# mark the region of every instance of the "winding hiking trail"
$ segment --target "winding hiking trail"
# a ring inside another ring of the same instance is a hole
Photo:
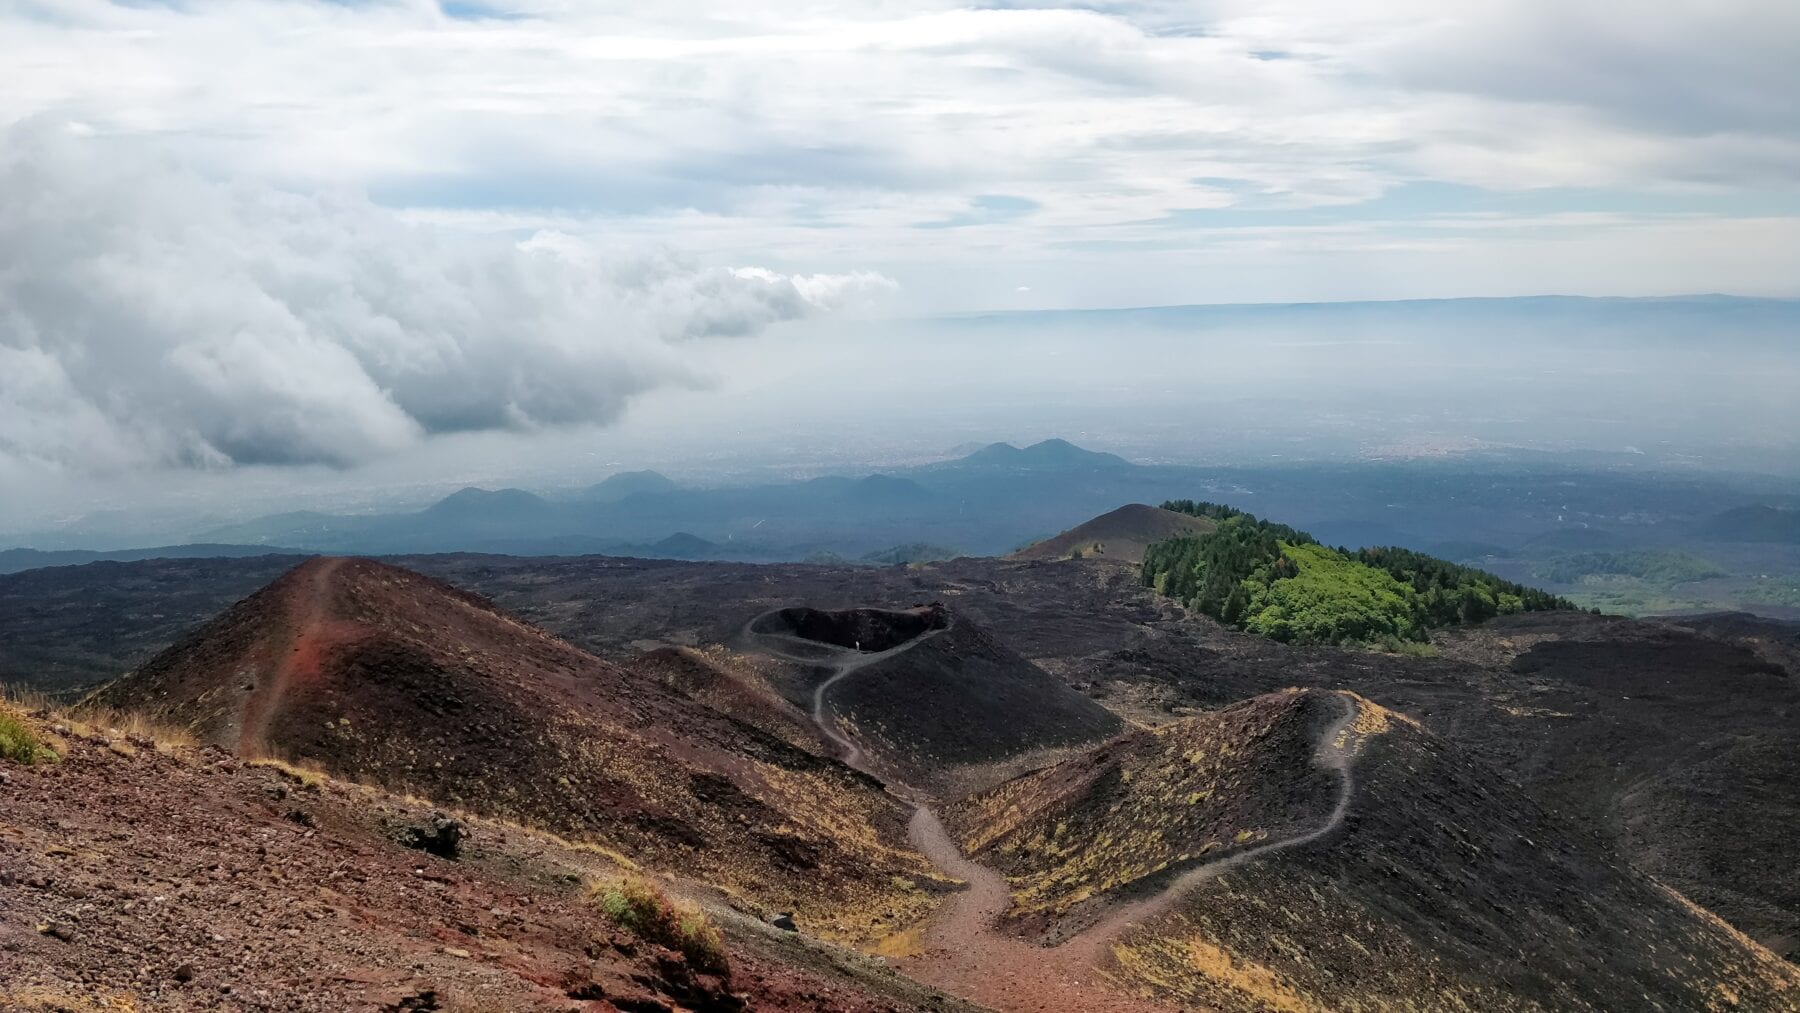
[[[1360,708],[1349,696],[1333,694],[1343,713],[1322,731],[1313,759],[1316,766],[1338,772],[1339,788],[1334,806],[1324,821],[1307,832],[1240,850],[1190,868],[1154,895],[1117,906],[1108,915],[1055,947],[1056,952],[1089,967],[1102,957],[1107,947],[1126,929],[1165,912],[1194,887],[1232,869],[1269,854],[1309,844],[1337,830],[1343,823],[1356,788],[1351,762],[1354,750],[1349,736]]]
[[[1132,927],[1167,911],[1194,886],[1260,857],[1315,842],[1342,826],[1354,792],[1352,727],[1360,708],[1348,694],[1333,694],[1343,712],[1323,730],[1314,753],[1314,763],[1339,775],[1339,791],[1333,808],[1323,821],[1304,833],[1237,851],[1192,867],[1151,896],[1116,906],[1104,918],[1053,947],[1041,947],[994,929],[1012,901],[1010,886],[1002,874],[967,857],[944,827],[927,797],[908,786],[890,784],[894,794],[915,806],[908,828],[909,841],[946,876],[965,882],[966,888],[941,905],[924,926],[921,954],[902,959],[901,966],[912,977],[962,998],[1010,1013],[1065,1013],[1076,1010],[1105,1010],[1114,1013],[1172,1013],[1172,1008],[1132,997],[1105,987],[1097,972],[1113,941]],[[748,644],[784,659],[833,671],[813,692],[811,717],[819,732],[841,750],[840,760],[864,773],[862,748],[841,732],[829,710],[828,693],[836,684],[870,664],[905,651],[942,630],[932,630],[885,651],[865,652],[784,634],[755,631],[761,615],[745,626],[742,637]]]

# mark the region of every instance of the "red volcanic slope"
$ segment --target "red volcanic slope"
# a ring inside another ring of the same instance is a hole
[[[10,1013],[154,1009],[166,1013],[380,1013],[405,1009],[460,1013],[611,1013],[652,1010],[891,1013],[897,1009],[965,1009],[870,964],[781,934],[757,931],[715,909],[728,952],[727,979],[614,925],[579,881],[610,882],[621,871],[605,856],[559,839],[476,817],[465,818],[466,845],[456,861],[399,846],[393,828],[427,826],[443,815],[425,803],[345,782],[296,777],[244,763],[213,747],[154,747],[147,739],[38,713],[21,717],[61,758],[28,767],[0,760],[0,1009]]]
[[[247,756],[270,756],[606,844],[656,866],[682,868],[775,904],[846,912],[844,920],[898,915],[890,877],[924,875],[929,867],[904,845],[905,810],[866,779],[682,692],[675,682],[612,665],[497,610],[485,600],[408,571],[361,559],[314,559],[286,574],[144,666],[96,694],[96,703],[148,712]]]

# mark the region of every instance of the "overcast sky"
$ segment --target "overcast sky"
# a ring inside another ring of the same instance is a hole
[[[1787,0],[1468,0],[937,5],[930,3],[612,3],[0,0],[0,481],[43,483],[75,473],[362,465],[403,455],[441,435],[606,426],[648,392],[712,385],[703,348],[798,322],[993,309],[1520,294],[1800,294],[1800,5]]]

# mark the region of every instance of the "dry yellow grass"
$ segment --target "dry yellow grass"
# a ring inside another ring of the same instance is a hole
[[[317,789],[323,786],[330,779],[328,775],[317,769],[294,764],[271,757],[263,757],[246,761],[250,766],[267,768],[275,770],[306,788]]]
[[[135,997],[127,994],[113,994],[98,996],[81,995],[47,987],[31,987],[17,990],[0,990],[0,1009],[22,1013],[136,1013],[140,1008]]]
[[[619,927],[642,939],[680,951],[697,970],[729,975],[729,961],[722,934],[699,907],[673,901],[660,885],[641,877],[631,876],[612,882],[589,882],[588,899],[598,907]]]
[[[194,748],[199,743],[188,729],[133,711],[122,711],[91,706],[78,705],[64,714],[64,718],[73,726],[83,726],[113,742],[121,738],[130,743],[147,745],[164,752],[180,749]]]
[[[891,959],[902,959],[920,956],[925,953],[924,938],[925,921],[921,921],[877,940],[869,949],[869,953]]]

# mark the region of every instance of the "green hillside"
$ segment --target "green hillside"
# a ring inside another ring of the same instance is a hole
[[[1390,646],[1427,641],[1429,629],[1524,611],[1576,608],[1568,601],[1478,570],[1402,548],[1365,548],[1354,552],[1326,547],[1305,533],[1219,504],[1182,500],[1165,503],[1164,508],[1217,520],[1214,533],[1171,538],[1147,549],[1142,571],[1145,584],[1227,624],[1283,642],[1308,643],[1370,643]]]

